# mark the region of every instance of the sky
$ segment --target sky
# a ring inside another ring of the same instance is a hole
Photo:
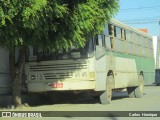
[[[119,11],[115,17],[115,19],[124,23],[135,28],[144,28],[148,29],[148,33],[152,36],[156,36],[160,35],[160,4],[160,0],[120,0],[120,6]]]

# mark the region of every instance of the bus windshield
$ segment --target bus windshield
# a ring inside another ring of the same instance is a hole
[[[56,52],[53,52],[45,51],[42,49],[35,49],[37,48],[32,49],[33,53],[32,52],[33,56],[36,56],[36,60],[38,61],[42,61],[57,60],[73,59],[81,59],[91,57],[93,56],[94,48],[93,40],[89,40],[84,47],[76,48],[74,46],[67,50],[60,50]],[[31,60],[30,58],[29,61]]]

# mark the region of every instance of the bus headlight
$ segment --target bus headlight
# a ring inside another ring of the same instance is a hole
[[[95,72],[90,72],[90,76],[88,77],[92,78],[95,78]]]
[[[31,80],[36,80],[36,75],[31,75]]]
[[[37,75],[37,80],[42,80],[42,75]]]

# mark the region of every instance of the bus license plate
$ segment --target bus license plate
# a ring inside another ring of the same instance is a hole
[[[54,88],[63,88],[63,83],[53,83],[48,85],[51,87]]]

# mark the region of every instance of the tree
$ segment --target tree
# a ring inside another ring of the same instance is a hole
[[[38,48],[48,49],[52,51],[55,51],[59,49],[67,49],[74,45],[77,47],[83,46],[88,38],[93,35],[100,33],[103,29],[106,22],[110,20],[115,14],[118,10],[119,4],[118,6],[119,0],[53,0],[1,0],[0,3],[0,46],[9,50],[10,56],[10,61],[11,75],[13,83],[13,99],[15,107],[21,106],[21,81],[23,62],[24,64],[25,53],[27,46],[40,47]],[[18,46],[19,51],[19,55],[17,63],[14,58],[14,51]]]

